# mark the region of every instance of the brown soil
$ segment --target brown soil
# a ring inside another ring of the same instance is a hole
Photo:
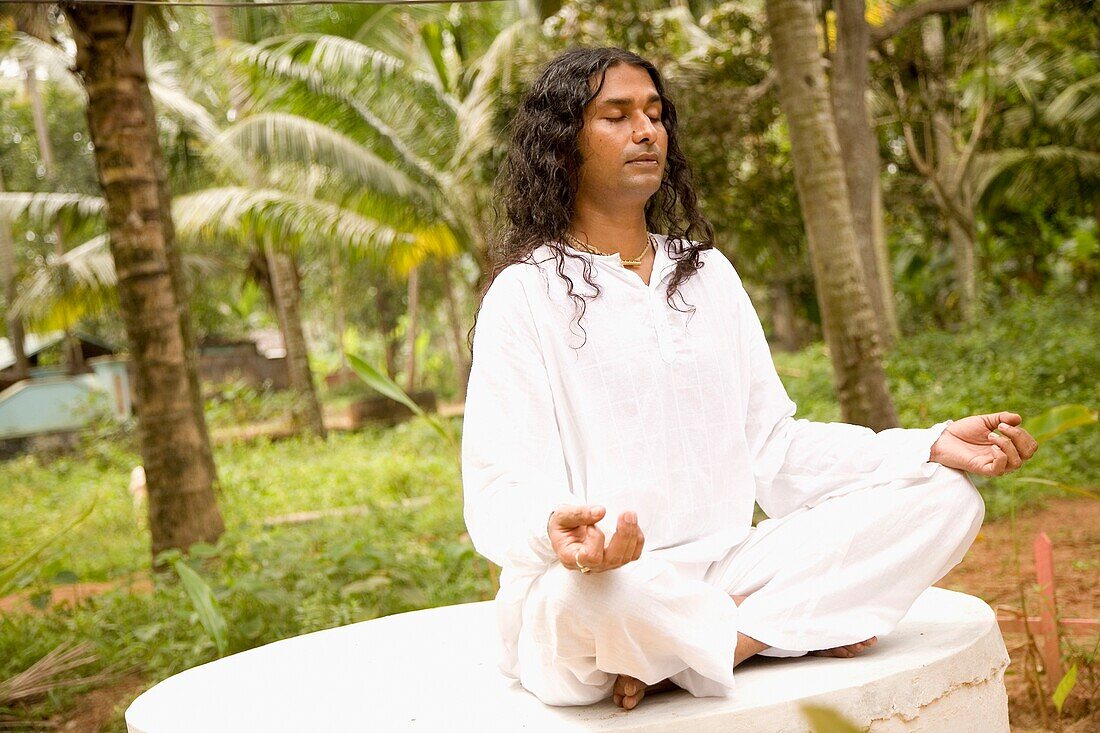
[[[119,723],[124,729],[123,716],[126,707],[149,686],[143,677],[134,672],[123,676],[110,685],[94,689],[81,696],[66,717],[59,716],[50,722],[56,726],[56,730],[72,733],[105,733]]]
[[[1080,499],[1052,499],[1041,509],[1020,513],[1014,524],[1007,519],[986,523],[963,562],[936,585],[982,597],[1003,616],[1021,613],[1020,579],[1023,579],[1026,610],[1031,617],[1039,614],[1039,604],[1032,543],[1038,532],[1046,532],[1053,545],[1056,598],[1059,618],[1100,619],[1100,502]],[[1005,678],[1010,700],[1010,717],[1013,731],[1061,730],[1074,733],[1100,730],[1100,668],[1095,661],[1088,665],[1079,658],[1077,686],[1067,701],[1059,722],[1048,696],[1058,680],[1048,681],[1040,674],[1036,683],[1035,662],[1025,663],[1028,647],[1025,634],[1005,633],[1005,640],[1011,659]],[[1068,636],[1063,639],[1063,651],[1072,655],[1095,655],[1100,639],[1097,634]],[[1035,687],[1040,683],[1045,686],[1044,699],[1049,711],[1045,727]]]
[[[57,585],[50,589],[51,595],[49,606],[54,607],[58,605],[76,605],[80,600],[98,595],[120,587],[125,587],[133,594],[146,594],[152,592],[152,582],[147,573],[136,573],[133,575],[105,582],[93,582]],[[31,603],[31,593],[21,592],[0,598],[0,613],[18,612],[34,613],[38,610]]]

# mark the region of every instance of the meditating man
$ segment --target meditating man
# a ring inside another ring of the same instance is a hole
[[[891,631],[917,597],[963,558],[985,516],[983,501],[963,470],[993,476],[1017,469],[1038,447],[1011,411],[972,416],[927,428],[874,431],[860,426],[799,420],[774,367],[759,319],[733,266],[712,244],[713,230],[699,211],[687,162],[677,139],[677,116],[657,70],[646,60],[619,49],[581,49],[565,53],[548,64],[521,104],[502,180],[506,225],[494,252],[496,264],[476,321],[463,439],[464,516],[476,550],[503,568],[496,603],[503,641],[502,669],[548,705],[585,705],[611,696],[620,707],[634,709],[651,685],[677,685],[698,696],[721,695],[734,686],[734,667],[755,654],[852,656]],[[753,528],[754,499],[769,517]]]

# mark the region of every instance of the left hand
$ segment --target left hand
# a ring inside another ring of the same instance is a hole
[[[1033,456],[1038,447],[1037,441],[1025,430],[1019,426],[1022,420],[1020,415],[1008,411],[990,414],[970,416],[951,423],[932,447],[929,460],[950,467],[986,476],[999,476],[1017,469],[1027,460]]]

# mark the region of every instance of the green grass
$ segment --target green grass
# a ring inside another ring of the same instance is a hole
[[[1095,410],[1100,406],[1100,305],[1095,298],[1061,297],[1018,301],[961,333],[933,331],[903,338],[886,360],[887,377],[903,427],[926,427],[943,420],[996,411],[1011,411],[1021,414],[1025,421],[1061,404],[1081,403]],[[995,479],[973,478],[986,499],[988,519],[1006,516],[1015,500],[1018,505],[1040,502],[1051,490],[1016,480],[1021,477],[1039,477],[1100,492],[1100,426],[1093,425],[1072,430],[1043,443],[1034,457],[1018,472]],[[794,354],[776,354],[776,364],[801,417],[817,420],[840,420],[830,363],[820,342]]]
[[[327,441],[305,438],[223,445],[215,450],[220,480],[219,501],[227,531],[216,547],[197,547],[191,562],[210,586],[228,628],[228,653],[294,635],[417,608],[484,599],[491,593],[486,563],[477,557],[464,533],[459,474],[454,454],[424,421],[416,421],[393,427],[332,434]],[[1094,302],[1065,298],[1016,304],[963,334],[926,333],[906,339],[888,359],[888,374],[903,426],[922,427],[947,418],[1003,409],[1020,412],[1026,418],[1063,402],[1100,406],[1100,357],[1095,334],[1100,333],[1100,310]],[[135,511],[127,489],[130,469],[140,461],[126,440],[91,440],[79,454],[58,458],[28,456],[0,464],[0,568],[11,563],[97,499],[93,514],[43,554],[20,581],[25,591],[41,593],[57,580],[107,580],[149,568],[148,535],[143,515]],[[24,668],[62,641],[91,640],[105,667],[139,670],[151,682],[216,657],[217,652],[183,588],[169,578],[158,578],[152,596],[115,591],[84,601],[78,609],[50,609],[35,615],[13,614],[0,618],[0,680]],[[1043,477],[1082,487],[1100,484],[1100,429],[1096,425],[1072,430],[1047,442],[1021,474]],[[796,354],[777,355],[776,362],[802,418],[838,420],[831,368],[819,343]],[[1047,492],[1006,477],[977,483],[985,495],[990,519],[1004,514],[1012,501],[1037,501]],[[307,524],[263,527],[263,518],[296,512],[352,506],[370,507],[368,515],[329,518]],[[31,712],[41,716],[72,708],[74,693],[56,693]]]

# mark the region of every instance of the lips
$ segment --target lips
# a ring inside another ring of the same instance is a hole
[[[659,162],[657,154],[644,154],[628,161],[628,163],[635,164],[656,164]]]

